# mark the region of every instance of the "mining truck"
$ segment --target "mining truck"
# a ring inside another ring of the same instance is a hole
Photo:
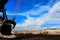
[[[11,35],[12,33],[11,32],[14,27],[15,27],[16,23],[14,20],[16,18],[8,19],[8,18],[6,14],[6,8],[4,7],[5,5],[9,0],[0,0],[0,13],[2,13],[2,16],[0,16],[0,33],[3,35]]]

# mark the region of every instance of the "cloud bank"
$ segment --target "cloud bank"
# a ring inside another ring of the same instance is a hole
[[[35,5],[35,8],[31,9],[33,10],[27,11],[27,12],[22,14],[18,14],[18,15],[22,15],[27,17],[27,19],[22,23],[18,23],[16,26],[15,30],[21,30],[19,29],[24,30],[37,30],[46,29],[47,27],[46,26],[42,27],[42,25],[47,24],[49,23],[54,25],[54,24],[60,24],[60,6],[60,1],[58,2],[54,5],[51,7],[49,5],[41,6],[39,4]],[[38,15],[40,16],[36,18],[29,16],[31,15],[33,16],[36,15],[34,16]],[[58,25],[54,26],[48,27],[51,28],[57,28]],[[59,29],[60,27],[60,25],[59,25]],[[43,14],[43,15],[42,16],[42,14]]]

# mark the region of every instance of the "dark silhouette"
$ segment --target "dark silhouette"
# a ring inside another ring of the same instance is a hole
[[[0,0],[0,9],[4,9],[5,4],[9,1],[7,0]]]
[[[14,20],[11,19],[11,20],[8,19],[6,13],[6,9],[4,8],[5,4],[9,1],[7,0],[0,0],[0,13],[1,11],[3,16],[1,17],[0,18],[0,22],[1,26],[0,24],[0,30],[1,34],[6,35],[11,35],[11,32],[13,28],[14,28],[16,24]]]
[[[1,34],[6,35],[11,35],[12,28],[11,24],[15,25],[14,26],[13,29],[15,27],[16,23],[15,22],[10,20],[6,20],[1,27]]]
[[[0,0],[0,12],[4,13],[3,14],[4,19],[7,19],[6,11],[4,7],[5,5],[8,1],[9,0]]]

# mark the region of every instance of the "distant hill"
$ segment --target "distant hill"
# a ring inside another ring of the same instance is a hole
[[[60,30],[60,28],[49,28],[47,29],[43,29],[46,30]]]

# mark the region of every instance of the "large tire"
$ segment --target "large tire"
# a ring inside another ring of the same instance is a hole
[[[3,24],[1,27],[1,34],[4,35],[11,35],[11,26],[6,24]]]
[[[12,28],[11,24],[15,25],[12,27],[14,28],[16,24],[15,22],[10,20],[6,20],[1,27],[1,34],[6,35],[11,35]]]

